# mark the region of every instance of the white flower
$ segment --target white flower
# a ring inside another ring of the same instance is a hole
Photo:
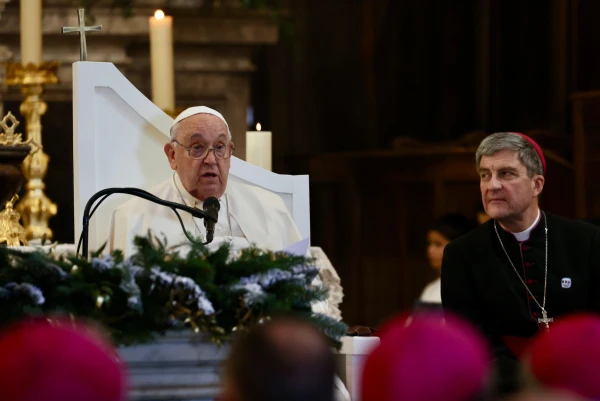
[[[157,267],[154,267],[150,269],[151,271],[151,279],[155,281],[160,285],[165,286],[171,286],[175,289],[184,291],[190,293],[186,301],[192,303],[196,303],[197,307],[207,315],[213,314],[215,312],[212,304],[205,294],[192,278],[187,277],[174,275],[174,274],[163,272]]]
[[[252,276],[240,278],[239,284],[241,285],[252,284],[258,284],[260,280],[260,276],[258,275],[252,275]]]
[[[313,275],[318,272],[318,268],[314,265],[297,265],[299,266],[294,266],[291,271],[295,274],[308,276],[309,275]]]
[[[127,301],[128,305],[129,308],[134,309],[139,305],[139,300],[137,296],[130,296]]]
[[[213,306],[209,299],[204,296],[198,298],[198,308],[203,311],[205,315],[210,315],[214,313],[215,311]]]
[[[307,280],[308,273],[315,273],[317,268],[306,266],[296,266],[290,271],[286,271],[279,269],[274,269],[258,274],[247,277],[242,277],[239,282],[239,285],[257,284],[266,289],[282,281],[293,280]]]
[[[92,267],[102,272],[103,271],[111,269],[114,267],[114,260],[112,256],[110,255],[106,255],[102,258],[92,258]]]
[[[201,291],[197,285],[191,278],[187,277],[179,276],[175,276],[174,283],[177,286],[185,290],[194,292],[197,290]]]
[[[128,308],[135,309],[141,312],[142,305],[141,304],[141,290],[135,280],[136,275],[143,269],[138,266],[132,264],[131,260],[126,260],[120,267],[122,270],[122,276],[121,281],[119,288],[129,295],[128,300]]]
[[[283,281],[291,279],[293,275],[291,272],[278,269],[273,269],[261,274],[260,277],[259,282],[263,287],[268,288],[277,283]]]
[[[265,299],[266,295],[262,288],[259,284],[255,283],[248,283],[243,285],[237,285],[232,288],[237,289],[241,289],[245,291],[245,292],[242,298],[246,306],[252,306],[253,304],[261,302]]]
[[[198,309],[202,310],[206,316],[214,313],[214,308],[212,304],[208,299],[205,294],[201,289],[195,282],[195,281],[188,277],[179,276],[175,276],[174,283],[175,286],[192,293],[192,300],[196,300],[197,305]]]
[[[158,284],[163,285],[169,285],[173,283],[173,275],[169,274],[170,273],[163,272],[157,267],[153,267],[150,269],[151,273],[151,277],[150,275],[151,280],[156,281]]]
[[[241,254],[241,251],[237,250],[235,250],[232,248],[231,248],[227,261],[228,265],[229,264],[238,260]]]

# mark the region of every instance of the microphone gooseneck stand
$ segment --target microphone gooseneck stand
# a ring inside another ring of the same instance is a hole
[[[89,223],[91,218],[98,207],[103,201],[111,195],[117,193],[126,194],[136,196],[147,200],[170,208],[174,211],[178,218],[183,231],[186,236],[192,243],[197,244],[198,242],[191,238],[185,229],[183,221],[177,210],[177,209],[185,211],[191,214],[195,217],[205,219],[209,219],[215,222],[217,216],[213,216],[212,213],[206,213],[202,210],[177,203],[164,200],[144,190],[136,188],[108,188],[98,192],[91,197],[86,204],[83,214],[83,219],[82,232],[78,243],[77,254],[79,254],[80,246],[82,251],[82,256],[87,259],[88,255],[89,229]],[[98,198],[103,198],[92,208]],[[202,244],[207,244],[211,242],[212,238],[210,240]]]

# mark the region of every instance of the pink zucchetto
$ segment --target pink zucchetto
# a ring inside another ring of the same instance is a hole
[[[7,401],[123,401],[127,398],[127,386],[124,366],[118,359],[117,351],[100,334],[89,327],[68,321],[37,319],[32,321],[25,321],[4,329],[0,333],[0,400]]]
[[[543,333],[535,339],[529,350],[529,370],[536,382],[546,388],[569,391],[588,399],[600,400],[600,316],[593,314],[583,313],[566,317],[551,325],[549,331]]]
[[[468,401],[477,396],[484,390],[490,367],[491,358],[486,342],[473,327],[459,319],[447,316],[443,318],[439,315],[418,314],[411,316],[404,315],[392,320],[381,329],[381,344],[369,355],[364,369],[361,392],[363,401]]]
[[[530,137],[522,133],[515,132],[513,133],[520,136],[524,139],[533,147],[537,154],[540,159],[543,168],[544,176],[546,173],[546,160],[542,150],[541,146]]]

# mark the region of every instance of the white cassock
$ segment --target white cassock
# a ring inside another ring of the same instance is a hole
[[[230,175],[225,193],[219,200],[220,208],[213,240],[209,246],[213,250],[225,241],[231,242],[233,250],[238,250],[255,245],[259,248],[278,251],[301,240],[301,235],[281,198],[277,195],[264,189],[250,185]],[[132,255],[135,249],[133,241],[136,236],[145,236],[150,231],[161,239],[164,234],[170,246],[189,243],[174,212],[170,208],[136,197],[114,210],[110,223],[107,251],[122,250],[125,257]],[[175,172],[172,177],[149,191],[161,199],[202,209],[203,202],[195,198],[185,190],[179,178]],[[192,236],[205,238],[206,230],[202,219],[195,218],[187,212],[179,211],[186,229]],[[312,304],[312,311],[329,314],[328,300]],[[312,284],[322,284],[318,274]]]
[[[219,200],[220,208],[213,241],[210,246],[213,250],[225,241],[231,242],[234,251],[254,245],[261,249],[277,251],[303,239],[281,198],[277,195],[264,189],[250,185],[239,179],[230,175],[225,193]],[[189,243],[174,212],[170,208],[156,204],[141,198],[135,198],[125,203],[114,211],[110,222],[108,244],[108,251],[121,250],[129,257],[134,251],[133,239],[137,236],[146,236],[149,230],[159,238],[166,237],[169,246]],[[161,199],[197,208],[202,210],[203,202],[195,198],[186,191],[176,172],[172,177],[155,187],[150,192]],[[192,237],[205,239],[206,233],[203,220],[195,218],[187,212],[179,211],[186,230]]]
[[[214,249],[225,241],[230,242],[235,250],[246,248],[254,244],[259,248],[277,251],[301,240],[301,235],[281,198],[275,194],[261,188],[250,185],[235,177],[229,176],[226,191],[219,200],[220,208],[213,241],[209,246]],[[107,246],[109,251],[122,250],[125,256],[131,256],[134,250],[133,240],[137,236],[145,236],[149,230],[160,237],[164,234],[170,246],[189,242],[182,230],[179,220],[171,209],[140,198],[135,198],[125,203],[114,211],[111,219]],[[202,210],[203,202],[195,198],[184,189],[177,172],[169,179],[148,191],[161,199],[195,207]],[[192,236],[205,238],[206,232],[203,220],[195,218],[185,211],[179,211],[186,229]],[[336,377],[336,401],[350,401],[350,396],[341,380]],[[329,314],[328,300],[312,304],[313,312]],[[321,284],[320,278],[316,275],[313,285]]]

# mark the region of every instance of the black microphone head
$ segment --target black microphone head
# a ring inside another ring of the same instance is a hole
[[[207,229],[207,241],[211,242],[213,237],[215,224],[218,220],[218,213],[220,209],[220,204],[219,200],[214,197],[208,197],[203,203],[203,209],[205,213],[204,221],[204,225]]]
[[[205,211],[211,209],[218,211],[220,210],[220,203],[218,199],[214,197],[208,197],[203,203],[203,208]]]

